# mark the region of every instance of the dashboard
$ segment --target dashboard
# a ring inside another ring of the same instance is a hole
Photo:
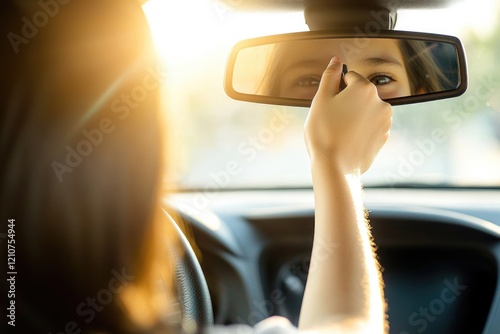
[[[450,189],[404,189],[366,188],[365,193],[365,205],[368,210],[379,261],[382,265],[391,334],[430,333],[500,333],[500,277],[498,273],[500,265],[500,192],[492,190]],[[216,324],[246,323],[252,325],[272,315],[282,315],[297,324],[309,267],[314,227],[314,206],[312,189],[280,190],[230,191],[211,193],[208,201],[200,201],[202,193],[180,193],[170,196],[165,202],[180,215],[184,228],[192,238],[210,289]],[[325,298],[335,298],[335,291],[325,291]],[[334,247],[325,246],[325,252],[335,251]]]

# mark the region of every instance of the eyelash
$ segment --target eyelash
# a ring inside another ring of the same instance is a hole
[[[369,81],[373,83],[377,86],[379,86],[378,85],[372,81],[374,79],[378,77],[384,77],[388,78],[391,82],[393,82],[397,81],[393,75],[386,73],[377,73],[373,75],[369,78]],[[382,84],[380,85],[385,85],[390,83],[389,81],[388,83]]]
[[[293,85],[295,86],[302,87],[316,87],[318,86],[320,81],[320,77],[313,76],[309,75],[301,77],[295,81]],[[315,81],[314,82],[314,84],[310,85],[302,85],[301,82],[305,80]]]
[[[390,83],[391,82],[395,82],[396,80],[394,76],[388,73],[376,73],[369,78],[369,81],[373,83],[378,86],[381,85],[386,85]],[[298,79],[294,82],[294,86],[305,87],[309,87],[318,86],[320,81],[320,78],[315,76],[311,76],[307,75],[309,76],[305,76]],[[391,81],[383,84],[377,84],[373,82],[374,78],[382,77],[387,78]],[[315,82],[312,84],[304,85],[300,83],[305,80],[310,80]]]

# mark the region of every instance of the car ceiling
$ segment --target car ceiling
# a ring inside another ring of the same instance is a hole
[[[325,5],[343,6],[380,7],[390,9],[391,11],[399,9],[407,9],[444,8],[448,6],[452,3],[462,2],[464,0],[213,0],[235,10],[242,11],[257,11],[276,10],[291,11],[304,10],[307,6],[320,4]]]
[[[310,30],[352,30],[353,27],[358,27],[368,23],[374,19],[374,10],[381,24],[380,28],[388,30],[394,29],[397,19],[397,11],[400,9],[428,9],[443,8],[449,5],[464,0],[214,0],[224,6],[228,6],[232,10],[241,12],[262,11],[303,11],[306,24],[308,25]]]

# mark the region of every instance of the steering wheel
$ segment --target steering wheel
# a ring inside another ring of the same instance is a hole
[[[178,234],[179,245],[181,246],[181,250],[175,249],[171,250],[175,263],[175,274],[177,286],[178,298],[181,308],[183,324],[195,325],[199,329],[213,325],[213,313],[211,300],[207,283],[198,260],[189,242],[180,228],[170,215],[165,211],[169,221],[173,228]]]

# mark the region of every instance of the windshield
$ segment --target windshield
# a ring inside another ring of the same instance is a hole
[[[239,40],[259,36],[308,30],[301,12],[240,13],[222,5],[205,0],[179,1],[150,0],[144,8],[149,20],[163,67],[162,71],[165,84],[165,109],[169,119],[170,180],[182,188],[195,188],[213,191],[236,188],[311,187],[310,166],[303,138],[303,125],[309,109],[305,108],[265,105],[232,100],[222,91],[225,63],[231,47]],[[467,55],[469,74],[469,89],[463,96],[446,100],[394,107],[393,126],[390,139],[371,168],[364,176],[365,186],[465,186],[500,187],[500,67],[496,64],[500,56],[500,1],[484,0],[462,1],[446,9],[399,11],[396,30],[420,31],[458,36],[464,44]]]

